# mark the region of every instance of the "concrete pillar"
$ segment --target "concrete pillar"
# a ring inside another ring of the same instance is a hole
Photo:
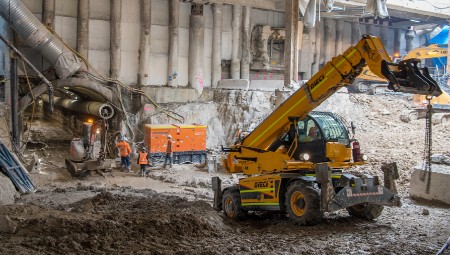
[[[300,35],[302,36],[303,30],[303,26],[302,24],[301,30],[301,34],[299,34],[299,1],[297,0],[293,0],[292,3],[292,29],[293,33],[292,34],[292,50],[293,54],[292,65],[292,70],[293,80],[298,83],[298,73],[299,67],[298,69],[299,47],[299,40],[301,40]]]
[[[89,4],[90,0],[79,0],[78,3],[78,7],[77,40],[77,50],[80,55],[87,59],[88,59],[89,41]]]
[[[299,70],[303,71],[303,75],[302,79],[307,80],[311,78],[312,74],[312,69],[314,64],[315,48],[316,39],[315,36],[315,28],[305,28],[306,36],[303,36],[303,41],[302,46],[300,51],[299,62]]]
[[[286,36],[284,48],[284,85],[289,87],[292,81],[297,82],[298,80],[298,0],[286,0],[285,5],[285,26]]]
[[[401,55],[400,48],[401,50],[401,30],[397,28],[397,29],[394,30],[394,54],[396,53]]]
[[[325,63],[325,50],[323,49],[324,45],[323,37],[324,38],[325,38],[324,29],[324,21],[322,18],[322,21],[318,22],[317,25],[319,29],[319,36],[318,40],[320,41],[319,47],[320,45],[320,50],[318,51],[319,65],[319,70]],[[314,74],[315,73],[311,74],[314,75]],[[317,35],[317,32],[316,33]]]
[[[374,37],[374,30],[373,19],[370,19],[366,25],[365,24],[366,28],[366,34],[373,35]]]
[[[241,79],[245,79],[249,80],[250,78],[250,69],[251,47],[251,7],[245,6],[243,8],[243,16],[242,39],[242,49],[241,72]]]
[[[121,10],[122,8],[121,4],[121,0],[111,0],[111,4],[110,17],[111,17],[110,24],[111,25],[110,32],[110,41],[111,39],[110,47],[111,51],[110,58],[110,74],[111,78],[117,79],[120,75],[121,53]]]
[[[55,0],[44,0],[43,3],[43,10],[42,21],[44,25],[53,29],[54,31],[55,15]]]
[[[385,48],[388,44],[388,39],[389,41],[388,35],[389,25],[389,21],[383,21],[382,24],[380,32],[380,37],[382,41],[385,46]]]
[[[11,133],[13,142],[18,148],[20,145],[20,134],[18,109],[19,107],[18,85],[17,68],[17,58],[12,56],[11,60],[10,73],[10,96],[11,104],[10,102],[11,108]]]
[[[168,85],[174,87],[178,87],[178,82],[177,78],[178,74],[178,38],[179,16],[179,0],[169,0],[169,46],[168,69]]]
[[[338,19],[336,22],[336,33],[335,54],[342,54],[343,52],[343,44],[344,26],[344,20],[342,19]]]
[[[218,82],[221,80],[222,72],[222,68],[221,64],[222,56],[221,52],[222,50],[222,35],[223,13],[223,3],[217,3],[212,5],[213,17],[213,33],[212,56],[212,73],[211,78],[212,76],[212,87],[215,88],[218,86]]]
[[[323,39],[324,45],[323,44],[324,52],[324,61],[326,62],[330,60],[334,55],[333,53],[334,49],[333,44],[334,24],[334,20],[329,18],[324,19],[324,35],[325,35]]]
[[[189,39],[189,67],[188,72],[189,82],[190,86],[196,90],[197,94],[201,95],[203,90],[204,84],[203,66],[204,48],[204,26],[203,5],[194,3],[193,6],[190,18]]]
[[[351,33],[352,37],[351,40],[351,44],[354,45],[361,39],[360,31],[359,30],[359,24],[358,19],[356,22],[352,22],[351,25]]]
[[[450,51],[448,51],[447,62],[447,66],[446,73],[450,72]],[[450,86],[450,79],[448,79],[447,84],[448,85]],[[449,30],[449,35],[448,35],[450,39],[450,28]],[[450,22],[450,18],[448,21]]]
[[[318,72],[320,64],[321,38],[321,26],[322,21],[317,21],[316,24],[315,28],[313,29],[314,37],[314,46],[312,52],[313,56],[312,58],[313,60],[311,69],[311,73],[309,78],[313,76],[314,74]]]
[[[408,28],[408,30],[405,35],[406,43],[406,52],[408,52],[410,51],[414,48],[414,44],[413,44],[415,36],[415,31],[414,31],[412,26]]]
[[[233,5],[232,14],[232,48],[231,69],[231,78],[234,79],[240,79],[240,63],[239,54],[241,23],[242,6],[238,5]]]
[[[141,0],[141,15],[141,31],[140,38],[139,61],[139,67],[138,80],[138,84],[143,85],[150,85],[149,78],[149,65],[150,49],[151,27],[151,0]]]

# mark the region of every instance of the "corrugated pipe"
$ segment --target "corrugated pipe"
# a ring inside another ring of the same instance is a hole
[[[58,97],[54,97],[54,105],[70,110],[75,112],[88,114],[102,118],[107,119],[113,117],[114,113],[114,109],[110,104],[106,103],[99,102],[93,101],[86,101],[67,99]],[[42,100],[48,103],[50,98],[45,94],[40,96]]]
[[[0,15],[8,22],[21,38],[23,38],[31,48],[41,55],[53,65],[59,78],[63,79],[69,77],[82,67],[82,61],[72,52],[36,18],[24,4],[19,0],[0,0]]]

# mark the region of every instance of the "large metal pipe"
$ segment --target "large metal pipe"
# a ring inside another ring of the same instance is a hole
[[[99,102],[93,101],[87,101],[75,100],[57,97],[54,97],[54,105],[76,112],[80,113],[84,113],[88,114],[102,118],[108,119],[114,116],[114,109],[110,104],[106,103]],[[48,95],[44,94],[40,98],[44,101],[48,103],[49,99]]]
[[[0,0],[0,15],[8,22],[21,38],[23,38],[31,48],[48,60],[54,67],[59,78],[63,79],[72,75],[82,67],[82,61],[71,51],[55,36],[42,24],[20,0]]]

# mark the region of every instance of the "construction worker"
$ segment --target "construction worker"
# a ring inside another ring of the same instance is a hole
[[[149,161],[148,159],[148,155],[147,151],[145,147],[144,146],[140,152],[139,151],[138,162],[137,162],[140,166],[140,172],[139,174],[143,177],[147,176],[146,175],[146,166],[147,166]]]
[[[122,137],[120,137],[119,140],[120,141],[116,143],[117,148],[119,149],[119,153],[121,157],[121,164],[128,172],[132,172],[131,169],[130,157],[129,156],[131,153],[131,149],[129,143]]]
[[[173,145],[172,136],[170,135],[168,135],[167,138],[168,139],[167,144],[165,160],[164,165],[164,169],[166,169],[167,162],[169,159],[170,168],[172,168],[173,152]]]

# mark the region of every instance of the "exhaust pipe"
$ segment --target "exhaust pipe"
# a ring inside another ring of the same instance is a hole
[[[55,69],[57,75],[61,80],[72,75],[82,67],[82,61],[42,24],[20,0],[0,0],[0,15],[6,20],[22,39],[24,39],[30,47],[50,62]]]

